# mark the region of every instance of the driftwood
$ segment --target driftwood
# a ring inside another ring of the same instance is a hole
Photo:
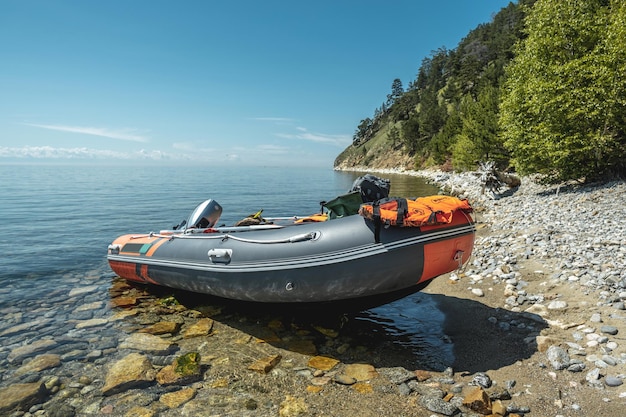
[[[495,194],[499,193],[504,186],[508,186],[510,188],[514,188],[521,185],[521,179],[516,175],[499,171],[496,167],[495,162],[491,161],[481,162],[479,164],[480,180],[482,184],[482,193],[484,194],[485,190],[488,190]]]

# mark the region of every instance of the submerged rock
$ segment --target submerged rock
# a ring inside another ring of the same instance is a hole
[[[176,322],[168,321],[161,321],[163,322],[158,322],[139,331],[141,333],[146,333],[154,335],[173,334],[177,333],[181,326],[181,324]]]
[[[344,371],[345,375],[355,379],[357,382],[367,381],[378,377],[378,373],[374,366],[366,364],[350,364],[345,367]]]
[[[177,357],[170,365],[166,366],[159,371],[156,376],[156,380],[160,385],[187,384],[198,380],[202,377],[200,362],[200,355],[196,352],[191,352],[184,355]]]
[[[281,355],[273,355],[260,359],[251,364],[247,369],[261,373],[267,373],[271,371],[280,361],[282,359]]]
[[[183,332],[183,336],[185,339],[190,338],[203,336],[207,336],[211,332],[214,322],[211,318],[204,318],[199,320],[188,328]]]
[[[192,388],[187,388],[176,391],[163,394],[158,400],[165,405],[170,408],[177,408],[188,401],[194,398],[196,394],[196,390]]]
[[[175,344],[158,336],[145,333],[134,333],[128,337],[118,346],[122,349],[132,349],[159,355],[166,355],[175,349]]]
[[[16,370],[15,375],[18,376],[26,374],[32,372],[39,372],[43,370],[60,366],[61,362],[60,356],[57,354],[43,354],[37,356],[27,363],[22,366]]]
[[[33,405],[42,402],[48,394],[48,391],[43,383],[39,382],[33,382],[35,383],[14,384],[0,390],[0,414],[7,415],[13,411],[23,411],[27,410]]]
[[[308,411],[308,407],[305,401],[301,398],[294,397],[290,395],[287,395],[284,401],[280,404],[279,413],[279,417],[295,417],[306,414]]]
[[[313,356],[308,362],[308,366],[312,368],[324,371],[328,371],[334,368],[340,361],[336,359],[328,357],[322,356]]]
[[[7,358],[10,363],[14,363],[15,362],[20,363],[25,359],[29,357],[34,356],[38,353],[51,349],[57,346],[57,342],[53,340],[49,339],[42,339],[27,345],[21,346],[12,350],[9,354]]]
[[[121,391],[131,388],[138,387],[151,383],[155,379],[156,373],[147,357],[138,353],[131,353],[113,364],[109,370],[105,378],[105,383],[102,392],[105,396],[114,394]]]

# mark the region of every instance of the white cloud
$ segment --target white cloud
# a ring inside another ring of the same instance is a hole
[[[330,144],[339,147],[346,147],[352,143],[352,135],[337,135],[309,132],[307,128],[298,126],[294,127],[295,119],[280,117],[256,117],[251,119],[254,120],[272,122],[277,125],[289,125],[299,133],[275,133],[274,135],[280,138],[286,139],[312,141],[313,142]]]
[[[19,148],[0,147],[0,157],[7,158],[16,158],[20,159],[24,158],[41,159],[69,159],[73,160],[80,159],[106,159],[125,160],[142,159],[159,160],[170,157],[159,151],[147,151],[143,150],[136,152],[120,152],[108,150],[103,150],[91,149],[83,147],[73,148],[57,148],[49,146],[27,146]]]
[[[319,133],[315,133],[309,132],[306,128],[298,127],[297,129],[299,133],[292,134],[288,134],[280,133],[275,135],[281,138],[310,141],[318,143],[325,143],[333,145],[340,147],[344,147],[350,144],[352,140],[351,135],[335,135]]]
[[[128,129],[112,130],[107,128],[93,127],[70,126],[62,125],[46,125],[25,123],[26,125],[45,129],[74,133],[85,134],[122,140],[140,142],[148,142],[149,138],[145,136],[137,134],[137,129]]]

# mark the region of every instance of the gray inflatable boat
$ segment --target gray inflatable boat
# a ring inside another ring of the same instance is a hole
[[[168,230],[157,233],[123,235],[109,245],[107,259],[113,271],[126,280],[147,283],[238,300],[271,303],[314,303],[380,297],[399,292],[408,293],[421,290],[433,278],[461,267],[469,258],[473,249],[475,228],[469,210],[452,210],[449,223],[412,227],[389,226],[357,214],[323,221],[313,218],[288,218],[266,219],[265,224],[228,227],[214,227],[221,213],[221,207],[214,200],[207,200],[194,211],[187,222],[189,227],[179,230]]]

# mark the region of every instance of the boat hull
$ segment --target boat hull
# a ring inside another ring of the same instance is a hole
[[[236,300],[272,303],[313,303],[349,300],[418,289],[437,276],[455,270],[468,260],[473,248],[475,228],[471,216],[459,210],[450,224],[418,228],[400,227],[381,228],[376,234],[374,223],[357,215],[324,222],[307,223],[278,228],[258,229],[254,227],[219,230],[199,234],[165,233],[145,235],[127,235],[119,237],[109,247],[108,261],[114,272],[124,279],[153,284]]]

